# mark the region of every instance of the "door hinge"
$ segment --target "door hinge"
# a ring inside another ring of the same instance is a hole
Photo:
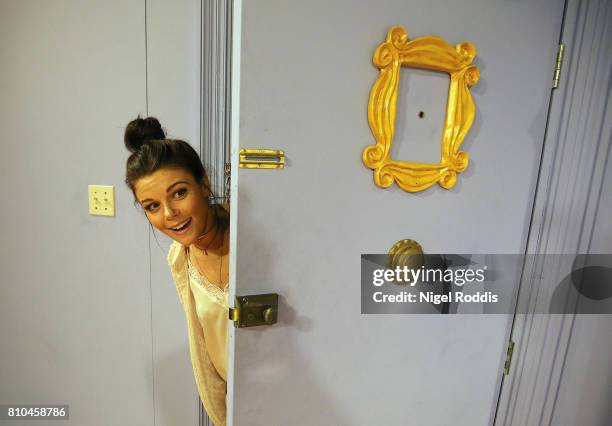
[[[504,375],[508,375],[510,370],[512,359],[514,347],[514,342],[511,340],[509,340],[507,348],[506,360],[504,366]]]
[[[557,57],[555,67],[553,80],[553,84],[552,88],[554,89],[558,88],[560,79],[560,75],[562,67],[563,60],[564,54],[564,45],[562,42],[558,47]]]

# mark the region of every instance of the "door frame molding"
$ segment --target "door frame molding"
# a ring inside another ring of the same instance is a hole
[[[225,172],[227,164],[230,160],[231,106],[231,76],[232,58],[231,54],[232,40],[232,2],[225,0],[201,0],[201,89],[200,98],[202,115],[200,128],[201,142],[201,157],[205,160],[210,181],[211,188],[219,203],[224,204],[229,202],[228,176]]]
[[[229,308],[234,308],[236,259],[233,247],[237,245],[237,187],[238,173],[234,173],[233,179],[230,179],[231,170],[238,170],[238,150],[232,151],[231,146],[238,146],[239,129],[240,81],[240,70],[241,18],[242,0],[201,0],[201,112],[201,156],[208,161],[211,187],[219,202],[228,206],[231,198],[233,212],[230,217]],[[229,361],[226,402],[227,410],[226,425],[233,425],[233,386],[234,368],[233,363]],[[233,322],[228,321],[228,360],[234,360],[234,331]],[[213,425],[199,400],[200,419],[199,426],[208,426]]]
[[[527,246],[527,253],[546,254],[562,253],[567,254],[589,253],[606,168],[612,144],[612,99],[610,95],[612,84],[612,59],[605,57],[606,47],[611,39],[612,3],[595,0],[567,0],[560,42],[565,44],[565,55],[559,88],[553,91]],[[511,338],[515,343],[513,359],[509,376],[504,376],[494,425],[551,424],[576,314],[537,314],[550,299],[554,286],[566,272],[540,257],[533,261],[527,261],[523,270],[516,312],[527,314],[515,314]]]
[[[215,202],[221,204],[229,204],[230,184],[229,173],[226,166],[230,161],[230,144],[232,125],[232,82],[234,77],[232,71],[233,49],[233,2],[225,0],[201,0],[201,17],[200,104],[201,117],[200,124],[200,147],[201,157],[205,160],[212,191],[216,198]],[[199,426],[211,426],[212,424],[198,396]],[[228,356],[230,349],[233,353],[233,334],[228,342]],[[228,397],[228,416],[231,411],[229,402],[233,399]],[[230,278],[235,275],[230,264]],[[235,235],[235,229],[231,229],[231,235]],[[228,382],[228,396],[230,391]],[[233,371],[232,366],[227,367]],[[227,424],[232,425],[231,420]]]

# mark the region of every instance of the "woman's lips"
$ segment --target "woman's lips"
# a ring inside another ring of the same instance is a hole
[[[189,229],[192,222],[192,220],[190,217],[180,230],[170,229],[173,233],[180,235],[185,234]]]

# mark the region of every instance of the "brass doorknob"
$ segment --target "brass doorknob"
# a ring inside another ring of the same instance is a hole
[[[397,242],[388,252],[389,256],[387,268],[394,269],[398,266],[402,267],[406,266],[412,269],[420,269],[424,264],[424,253],[420,244],[412,239],[405,239]]]

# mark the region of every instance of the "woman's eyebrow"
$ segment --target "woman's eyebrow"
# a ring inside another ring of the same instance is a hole
[[[188,182],[186,181],[178,181],[172,184],[167,188],[166,192],[168,192],[176,185],[182,183],[188,184]],[[141,204],[147,201],[151,200],[152,199],[148,198],[140,201]]]

